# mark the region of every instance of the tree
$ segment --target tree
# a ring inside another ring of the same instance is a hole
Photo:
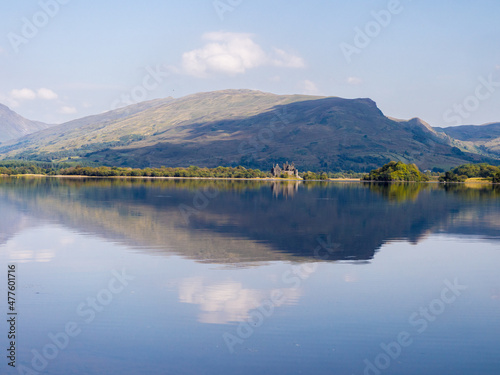
[[[302,174],[303,181],[304,180],[318,180],[320,179],[318,175],[316,173],[309,171]]]
[[[500,172],[497,172],[492,178],[492,182],[495,183],[500,183]]]

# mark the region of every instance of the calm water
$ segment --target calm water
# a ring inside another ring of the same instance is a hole
[[[2,317],[0,337],[3,354],[8,350],[7,297],[7,265],[16,265],[16,370],[8,367],[9,360],[2,354],[1,374],[372,374],[500,374],[500,188],[426,185],[365,185],[357,183],[313,184],[236,182],[0,179],[0,250]]]

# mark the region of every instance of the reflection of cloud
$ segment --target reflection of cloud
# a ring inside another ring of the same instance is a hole
[[[345,275],[344,276],[344,280],[347,284],[348,283],[358,282],[358,278],[357,275],[351,274],[347,274]]]
[[[500,299],[500,288],[496,288],[491,291],[491,299]]]
[[[246,320],[249,316],[250,311],[257,308],[262,305],[265,300],[270,298],[274,290],[268,291],[244,288],[240,283],[230,281],[211,285],[204,285],[203,278],[189,278],[181,281],[179,289],[179,298],[181,302],[200,305],[201,313],[198,320],[202,323],[221,324],[225,324],[229,322],[238,322]],[[287,288],[289,289],[280,289],[284,297],[280,299],[281,304],[293,304],[300,296],[300,289]]]
[[[64,236],[66,237],[62,237],[59,241],[60,244],[64,246],[70,245],[74,243],[75,242],[75,238],[70,236]]]
[[[19,263],[38,262],[42,263],[51,261],[55,257],[55,253],[51,250],[45,249],[43,250],[34,251],[24,250],[7,250],[7,259],[13,262]]]
[[[35,256],[35,261],[38,262],[47,262],[51,261],[54,257],[55,256],[54,252],[53,252],[49,250],[41,250],[43,251],[38,251]]]

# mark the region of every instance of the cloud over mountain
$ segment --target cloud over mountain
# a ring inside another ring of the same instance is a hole
[[[186,74],[198,77],[206,77],[213,74],[218,74],[235,75],[244,73],[248,70],[264,66],[271,66],[291,68],[301,68],[305,67],[305,62],[301,57],[277,48],[270,52],[266,52],[262,47],[253,40],[253,35],[245,33],[217,32],[211,32],[203,35],[203,39],[206,43],[203,47],[184,53],[182,59],[182,70]]]

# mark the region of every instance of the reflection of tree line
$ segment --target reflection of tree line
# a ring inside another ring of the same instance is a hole
[[[417,199],[422,190],[435,188],[436,187],[429,184],[413,183],[363,183],[363,185],[367,186],[373,191],[381,195],[391,201],[397,202],[414,201]]]
[[[314,252],[319,240],[328,237],[335,251],[329,252],[329,259],[370,259],[381,245],[396,238],[417,241],[430,230],[448,225],[450,217],[465,212],[484,210],[484,206],[498,208],[498,189],[490,185],[479,189],[470,189],[462,185],[444,187],[436,184],[386,184],[278,183],[251,181],[147,180],[61,179],[21,179],[11,178],[0,183],[0,198],[16,203],[18,207],[26,207],[34,216],[57,221],[80,230],[122,241],[130,245],[155,248],[160,253],[173,251],[198,260],[219,263],[232,263],[292,259],[314,259]],[[207,186],[220,192],[205,208],[196,211],[187,223],[180,217],[179,204],[192,205],[195,194]],[[480,234],[481,230],[472,223],[466,223],[473,232]],[[398,203],[388,205],[387,200]],[[482,204],[488,197],[488,205]]]
[[[445,184],[439,186],[443,189],[448,193],[453,194],[465,199],[474,200],[478,199],[497,200],[500,198],[500,185],[496,184],[470,183],[465,184]]]
[[[226,191],[243,191],[251,189],[260,189],[266,187],[270,187],[275,196],[292,196],[299,190],[299,186],[307,190],[319,188],[325,188],[333,184],[332,182],[314,181],[301,182],[295,181],[262,181],[208,180],[186,179],[109,179],[80,177],[76,178],[50,178],[28,177],[16,177],[12,178],[6,178],[2,180],[12,186],[27,187],[60,187],[64,186],[77,188],[91,185],[101,188],[124,187],[128,188],[138,186],[149,188],[174,188],[185,189],[189,191],[197,191],[208,186],[211,190]],[[415,183],[378,183],[362,182],[361,184],[391,201],[403,202],[407,200],[416,200],[421,192],[431,189],[442,189],[449,193],[457,194],[461,197],[474,199],[480,197],[491,199],[497,199],[500,195],[500,185],[490,184],[439,184],[431,183],[427,184]],[[359,183],[347,182],[335,182],[335,184],[350,185],[356,185]]]
[[[380,194],[390,201],[403,202],[409,200],[415,201],[421,192],[431,190],[443,190],[450,194],[454,194],[463,199],[484,199],[495,200],[500,197],[500,185],[479,183],[475,184],[471,183],[467,184],[440,184],[400,183],[363,183],[363,185],[368,186],[371,190]]]
[[[0,177],[0,183],[10,186],[27,187],[77,187],[86,187],[90,186],[95,187],[131,187],[135,186],[165,188],[180,188],[190,190],[199,190],[206,186],[224,191],[225,190],[238,191],[265,186],[270,186],[275,182],[271,181],[264,181],[250,180],[242,182],[237,180],[211,179],[186,179],[182,178],[162,179],[113,178],[83,177],[56,177],[19,176],[4,178]]]

